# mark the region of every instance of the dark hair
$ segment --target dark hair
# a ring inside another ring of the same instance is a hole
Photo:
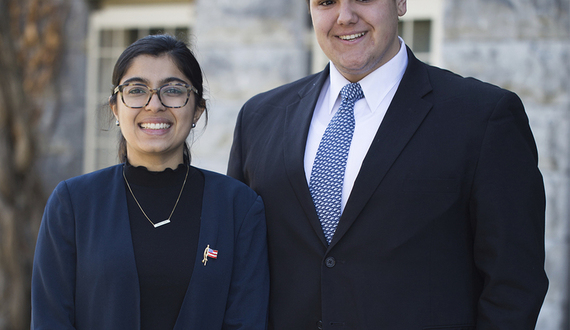
[[[191,85],[197,89],[196,102],[196,107],[201,107],[205,109],[206,123],[208,116],[204,97],[203,76],[202,71],[198,62],[193,53],[184,42],[166,34],[159,35],[150,35],[137,40],[125,49],[118,59],[113,70],[112,81],[113,86],[112,90],[119,85],[121,80],[129,68],[133,60],[139,56],[144,55],[157,56],[166,55],[170,56],[173,61],[181,72],[190,80]],[[121,134],[119,145],[119,159],[126,162],[126,141]],[[109,99],[109,104],[116,105],[118,94],[112,95]],[[185,157],[189,157],[188,145],[185,145]]]

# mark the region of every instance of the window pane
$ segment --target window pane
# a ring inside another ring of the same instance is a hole
[[[103,93],[108,94],[111,92],[112,84],[112,73],[114,65],[114,60],[109,58],[99,58],[99,74],[98,79],[99,85],[98,83],[99,88],[98,93]]]
[[[126,46],[127,46],[139,39],[139,33],[138,29],[127,29],[129,30],[125,30],[125,36]]]
[[[112,45],[113,30],[101,30],[100,33],[99,38],[99,43],[100,47],[111,47]]]
[[[164,28],[155,28],[157,27],[149,29],[149,33],[150,35],[163,34],[164,32]]]
[[[189,32],[188,28],[176,28],[174,33],[175,37],[187,43],[189,42]]]
[[[414,21],[413,36],[413,47],[415,52],[430,52],[430,46],[431,42],[430,38],[431,34],[431,20],[418,20]]]

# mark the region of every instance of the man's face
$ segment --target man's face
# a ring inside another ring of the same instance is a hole
[[[335,65],[340,72],[351,82],[357,82],[367,75],[387,62],[397,54],[400,47],[397,35],[398,17],[407,13],[406,0],[309,0],[310,11],[317,39],[321,48],[327,56]]]

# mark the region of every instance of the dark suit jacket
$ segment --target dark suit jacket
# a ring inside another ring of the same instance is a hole
[[[544,222],[545,198],[542,178],[537,166],[537,150],[521,101],[514,93],[472,79],[467,79],[420,62],[408,49],[409,64],[395,96],[365,158],[331,244],[327,246],[309,191],[303,167],[304,148],[314,107],[329,70],[324,71],[254,97],[244,105],[238,117],[228,173],[249,185],[263,197],[266,208],[271,278],[269,328],[289,330],[316,329],[448,329],[533,329],[548,283],[544,270]]]
[[[48,201],[37,242],[32,282],[32,329],[140,329],[139,285],[131,237],[124,181],[122,177],[122,164],[65,181],[59,184]],[[219,174],[202,170],[205,180],[198,249],[191,280],[174,329],[266,329],[267,307],[269,280],[266,244],[266,230],[263,204],[259,196],[240,182]],[[218,259],[209,259],[206,265],[202,263],[204,249],[208,245],[218,251]]]

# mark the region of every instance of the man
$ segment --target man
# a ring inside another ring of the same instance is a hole
[[[332,63],[322,72],[256,96],[244,105],[237,120],[228,173],[248,184],[263,197],[266,207],[271,276],[270,329],[298,330],[311,329],[403,329],[516,329],[533,329],[549,283],[544,272],[544,186],[537,164],[537,149],[520,99],[513,93],[473,79],[467,79],[418,61],[397,34],[398,17],[406,13],[406,0],[308,0],[318,42]]]

